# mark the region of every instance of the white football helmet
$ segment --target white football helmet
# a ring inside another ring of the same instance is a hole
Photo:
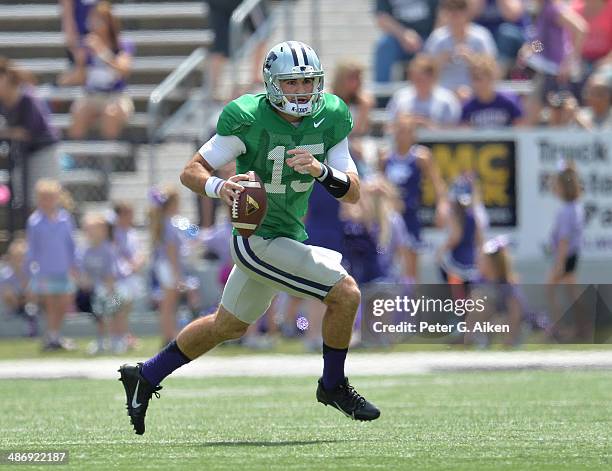
[[[313,114],[321,107],[324,82],[324,72],[317,55],[313,49],[304,43],[296,41],[285,41],[274,46],[267,54],[263,67],[263,76],[267,97],[272,106],[284,113],[294,116],[301,117]],[[313,92],[306,94],[284,94],[280,86],[280,80],[297,79],[304,78],[313,78]],[[298,98],[307,98],[308,102],[302,103],[298,102]]]

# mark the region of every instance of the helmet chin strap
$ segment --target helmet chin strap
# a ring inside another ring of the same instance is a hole
[[[308,116],[308,115],[312,114],[313,106],[313,99],[311,98],[308,102],[304,103],[295,103],[283,98],[282,107],[279,107],[280,111],[281,111],[290,115],[298,117]]]

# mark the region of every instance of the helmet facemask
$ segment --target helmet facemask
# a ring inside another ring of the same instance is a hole
[[[297,117],[302,117],[310,115],[316,112],[322,103],[321,99],[323,90],[323,71],[316,71],[313,70],[295,73],[277,74],[271,76],[269,89],[271,92],[269,96],[270,103],[277,109],[282,112]],[[313,88],[311,93],[289,94],[283,92],[281,86],[281,81],[286,80],[292,80],[307,79],[310,78],[313,80]]]

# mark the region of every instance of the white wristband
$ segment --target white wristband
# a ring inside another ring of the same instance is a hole
[[[322,168],[323,172],[319,177],[315,177],[316,179],[317,180],[321,182],[322,181],[327,177],[328,173],[328,167],[324,164],[322,164]]]
[[[222,187],[226,180],[219,178],[215,176],[210,176],[207,180],[205,184],[205,191],[206,195],[212,198],[219,198],[219,193]]]

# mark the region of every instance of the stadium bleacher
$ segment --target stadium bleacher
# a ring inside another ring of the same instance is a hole
[[[52,123],[63,132],[64,141],[60,147],[69,161],[63,160],[62,182],[69,188],[78,202],[103,201],[110,197],[108,181],[95,170],[114,170],[111,180],[123,172],[133,172],[137,170],[136,160],[140,146],[147,141],[147,123],[146,108],[151,92],[169,74],[197,47],[209,45],[213,36],[207,25],[207,5],[201,1],[165,2],[114,2],[115,11],[122,23],[123,35],[135,44],[136,50],[128,92],[135,103],[135,112],[118,142],[103,141],[92,135],[95,140],[69,141],[65,132],[70,124],[70,107],[74,99],[82,93],[79,87],[58,87],[53,84],[57,76],[70,66],[65,54],[59,6],[55,0],[33,0],[25,4],[16,5],[10,1],[2,0],[0,11],[0,55],[14,59],[17,64],[34,73],[39,81],[39,95],[49,103],[52,113]],[[177,90],[168,100],[168,112],[176,110],[188,96],[188,91]],[[110,160],[109,164],[100,160]]]

